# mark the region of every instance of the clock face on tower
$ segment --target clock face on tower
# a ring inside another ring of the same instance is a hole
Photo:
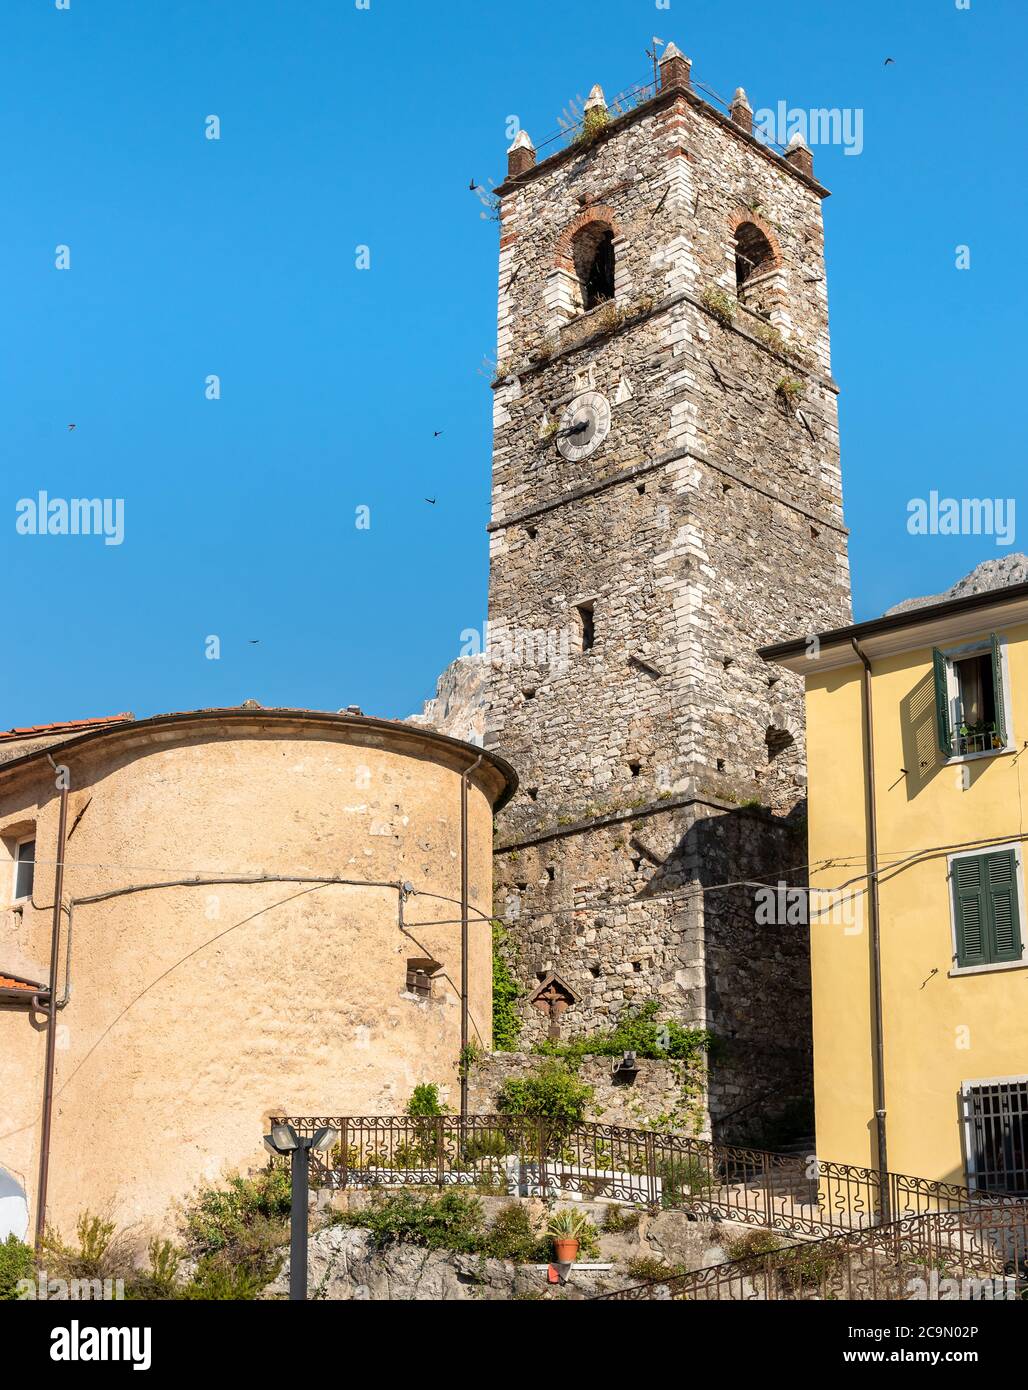
[[[557,437],[557,447],[565,458],[572,461],[587,458],[599,448],[608,436],[611,424],[611,408],[605,396],[598,391],[587,391],[576,397],[565,410]]]

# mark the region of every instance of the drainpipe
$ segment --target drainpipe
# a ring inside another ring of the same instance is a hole
[[[870,919],[873,1095],[881,1219],[883,1223],[890,1220],[891,1197],[888,1174],[886,1121],[880,914],[878,874],[878,845],[876,808],[872,687],[872,670],[870,662],[856,639],[851,637],[851,643],[863,667],[862,695],[863,715],[863,762],[865,785],[867,853],[867,894]]]
[[[61,788],[53,908],[47,1014],[46,1048],[43,1093],[39,1171],[36,1199],[35,1245],[38,1252],[41,1248],[45,1233],[48,1185],[58,1009],[57,1004],[57,990],[68,805],[69,794],[67,769],[62,769],[64,784]]]
[[[468,983],[469,965],[469,880],[468,857],[468,779],[484,760],[480,754],[475,763],[461,774],[460,800],[461,878],[461,1047],[460,1072],[460,1115],[462,1121],[466,1121],[468,1113],[468,1081],[466,1061],[466,1051],[469,1041]]]

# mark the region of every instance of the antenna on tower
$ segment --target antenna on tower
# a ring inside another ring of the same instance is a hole
[[[653,63],[654,79],[654,95],[659,89],[659,60],[658,47],[665,47],[667,42],[655,36],[652,38],[653,50],[645,50],[647,56],[651,58]]]

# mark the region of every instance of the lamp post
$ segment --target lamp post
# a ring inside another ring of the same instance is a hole
[[[291,1157],[290,1268],[290,1301],[302,1301],[307,1299],[308,1217],[308,1169],[310,1152],[324,1153],[331,1149],[337,1138],[337,1131],[327,1127],[320,1128],[312,1137],[300,1136],[288,1122],[272,1125],[271,1134],[264,1137],[265,1146],[275,1154]]]

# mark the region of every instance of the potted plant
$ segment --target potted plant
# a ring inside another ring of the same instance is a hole
[[[547,1225],[547,1233],[553,1241],[555,1258],[558,1263],[573,1263],[577,1258],[582,1234],[589,1221],[585,1213],[570,1208],[566,1208],[552,1213]]]

